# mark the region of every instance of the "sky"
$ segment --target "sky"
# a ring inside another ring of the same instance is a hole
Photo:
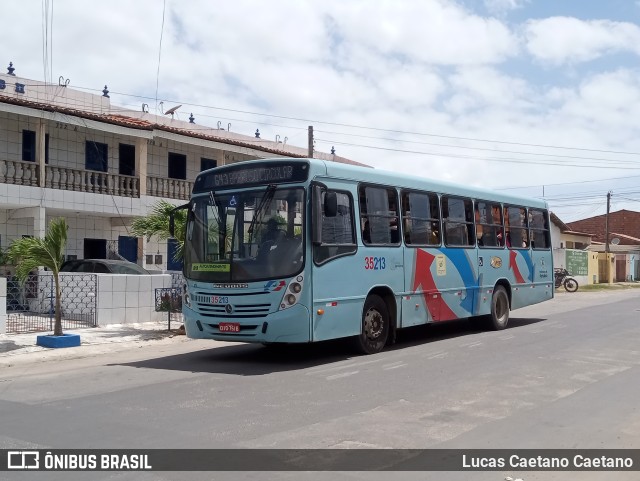
[[[83,0],[27,0],[3,3],[3,27],[0,31],[0,66],[13,62],[17,76],[57,83],[62,76],[71,87],[97,93],[107,84],[112,104],[139,110],[144,102],[153,111],[182,103],[176,117],[186,121],[191,112],[199,125],[220,126],[251,136],[259,128],[261,137],[306,147],[308,125],[314,126],[316,148],[383,169],[547,199],[553,212],[566,222],[606,213],[606,192],[612,192],[611,211],[640,208],[640,1],[628,0],[276,0],[272,1],[150,0],[94,2]]]

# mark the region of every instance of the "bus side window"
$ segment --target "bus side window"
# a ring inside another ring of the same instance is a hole
[[[399,214],[398,209],[397,194],[395,189],[375,186],[363,185],[359,187],[359,197],[362,240],[365,245],[400,245],[400,227],[398,221]]]
[[[533,249],[547,249],[551,246],[550,239],[550,234],[548,222],[547,210],[529,209],[529,214],[530,224],[529,222],[531,245]]]
[[[528,229],[528,221],[526,209],[522,207],[509,206],[505,210],[508,212],[504,222],[509,226],[507,231],[508,235],[507,241],[510,242],[512,248],[528,248],[529,244]]]
[[[435,193],[410,192],[402,191],[402,212],[405,244],[409,246],[431,246],[440,245],[440,213],[438,197]]]
[[[336,191],[337,201],[337,211],[335,216],[331,217],[327,217],[322,212],[322,227],[321,244],[314,246],[313,256],[315,264],[322,264],[327,262],[332,259],[357,252],[354,225],[354,217],[353,200],[350,194],[345,192]],[[323,192],[323,204],[325,194]]]
[[[483,201],[475,201],[476,228],[476,234],[479,247],[502,247],[504,244],[504,235],[501,217],[501,206],[498,204],[493,204]]]
[[[470,247],[475,245],[475,236],[474,221],[473,202],[469,199],[444,196],[442,201],[443,203],[443,212],[445,243],[447,246],[460,247]]]

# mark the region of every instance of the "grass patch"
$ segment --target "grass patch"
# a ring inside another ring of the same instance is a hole
[[[640,282],[636,283],[625,283],[603,284],[595,284],[583,286],[579,286],[579,290],[591,291],[610,290],[632,289],[636,288],[640,288]]]

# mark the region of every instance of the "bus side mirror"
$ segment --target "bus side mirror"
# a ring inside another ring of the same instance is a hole
[[[322,241],[322,201],[322,196],[323,188],[319,185],[314,185],[312,192],[312,233],[311,240],[314,245],[320,245]]]
[[[175,213],[180,210],[184,210],[188,209],[190,204],[185,204],[180,206],[179,206],[171,210],[169,214],[169,232],[171,236],[171,237],[175,237]]]
[[[330,191],[325,194],[324,203],[324,213],[325,217],[333,217],[337,216],[337,196],[335,192]]]

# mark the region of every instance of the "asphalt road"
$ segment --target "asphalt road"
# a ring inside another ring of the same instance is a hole
[[[552,301],[513,312],[508,330],[484,333],[461,321],[401,331],[397,345],[376,356],[354,356],[347,341],[271,350],[261,346],[214,344],[201,340],[148,346],[129,351],[44,363],[21,363],[0,372],[0,447],[79,448],[613,448],[640,448],[640,289],[559,295]],[[507,469],[488,473],[194,473],[58,473],[29,473],[29,478],[16,474],[10,479],[258,479],[304,479],[402,479],[501,480],[508,476],[530,480],[559,480],[640,479],[640,473],[581,473],[519,472]]]

